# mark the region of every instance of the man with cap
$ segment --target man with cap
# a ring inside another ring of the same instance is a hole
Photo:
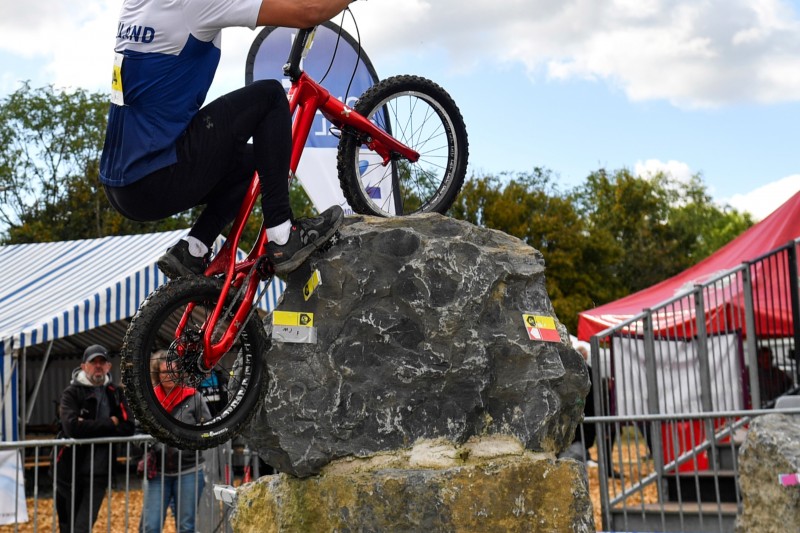
[[[122,391],[114,386],[110,374],[111,364],[106,348],[100,345],[91,345],[84,352],[81,366],[73,371],[71,383],[62,393],[59,408],[62,436],[66,438],[82,439],[121,436],[131,436],[134,432],[134,423]],[[56,506],[61,533],[74,532],[90,532],[98,514],[109,482],[109,461],[114,459],[113,446],[109,444],[58,447],[56,458],[57,497]]]

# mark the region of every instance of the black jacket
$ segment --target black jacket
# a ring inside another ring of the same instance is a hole
[[[108,401],[109,416],[97,418],[98,402],[95,387],[90,384],[80,369],[73,372],[73,378],[69,386],[63,391],[59,408],[61,424],[61,436],[66,438],[83,439],[134,435],[134,422],[122,390],[116,388],[108,375],[105,385],[101,386]],[[73,453],[76,460],[76,475],[87,476],[91,473],[98,475],[108,475],[109,454],[113,454],[113,445],[103,444],[95,444],[93,457],[94,469],[91,471],[91,445],[78,445],[74,450],[70,447],[59,448],[56,458],[60,475],[71,475]],[[111,416],[116,416],[119,421],[118,425],[114,425]]]

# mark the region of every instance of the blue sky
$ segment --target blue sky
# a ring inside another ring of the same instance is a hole
[[[480,0],[370,0],[353,4],[364,47],[379,75],[418,74],[432,79],[450,91],[465,116],[470,137],[470,163],[472,172],[528,171],[540,165],[555,171],[563,188],[579,185],[592,170],[628,168],[641,173],[663,169],[680,178],[699,172],[716,201],[749,210],[760,219],[800,188],[800,157],[796,148],[800,130],[800,0],[507,0],[500,4]],[[119,2],[106,0],[42,0],[33,11],[24,3],[4,2],[0,10],[0,65],[0,97],[29,79],[34,86],[84,87],[91,90],[106,90]],[[210,98],[242,85],[246,55],[257,32],[238,28],[223,32],[223,59]]]

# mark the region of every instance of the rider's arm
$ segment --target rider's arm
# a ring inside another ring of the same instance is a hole
[[[262,0],[257,21],[257,26],[281,26],[299,28],[307,28],[321,23],[330,19],[343,10],[350,4],[352,0]]]

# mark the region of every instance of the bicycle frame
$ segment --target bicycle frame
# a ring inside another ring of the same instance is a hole
[[[203,349],[203,360],[199,362],[203,370],[211,370],[233,344],[247,321],[252,310],[259,282],[273,277],[272,268],[259,268],[259,258],[265,254],[267,243],[266,228],[262,225],[255,243],[245,260],[236,262],[236,253],[242,234],[260,193],[259,175],[255,174],[225,243],[205,272],[206,276],[225,275],[225,280],[220,297],[213,312],[204,324]],[[289,180],[295,175],[317,110],[336,128],[344,132],[357,132],[366,146],[382,157],[384,167],[393,160],[403,158],[415,163],[421,155],[396,140],[369,120],[336,98],[303,71],[300,65],[311,47],[316,27],[299,30],[283,72],[291,79],[291,87],[288,93],[290,110],[294,117],[292,128],[292,148]],[[233,310],[232,321],[216,343],[213,339],[216,328],[223,311],[229,313]],[[232,288],[245,292],[243,297],[227,312],[225,303]],[[176,338],[181,336],[194,306],[189,304],[176,330]]]

